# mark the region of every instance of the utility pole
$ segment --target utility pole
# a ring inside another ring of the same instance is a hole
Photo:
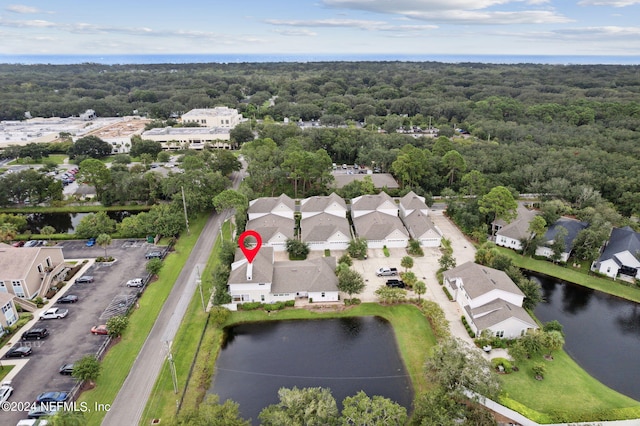
[[[184,192],[184,188],[185,187],[181,186],[182,195],[183,205],[187,234],[190,235],[188,218],[187,211],[185,196]]]
[[[196,266],[197,274],[197,283],[200,293],[202,306],[204,311],[206,312],[206,310],[203,293],[201,279],[200,271],[199,270],[199,266]]]

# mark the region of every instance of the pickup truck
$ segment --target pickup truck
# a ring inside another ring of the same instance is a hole
[[[383,267],[377,270],[376,273],[377,276],[396,276],[398,273],[397,268],[393,268]]]
[[[386,281],[386,286],[394,288],[405,288],[405,284],[402,280],[394,279],[390,279]]]

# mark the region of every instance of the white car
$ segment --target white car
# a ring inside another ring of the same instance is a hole
[[[10,384],[10,382],[4,382],[0,387],[0,403],[3,403],[7,401],[13,392],[13,388]]]
[[[40,314],[40,318],[41,320],[50,319],[60,319],[65,317],[69,314],[67,309],[57,308],[50,308]]]
[[[127,280],[126,286],[129,287],[142,287],[143,285],[143,279],[139,278],[135,278],[128,281]]]

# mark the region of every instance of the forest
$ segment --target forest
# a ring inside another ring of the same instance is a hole
[[[430,62],[321,62],[317,63],[176,64],[124,65],[0,65],[0,120],[22,120],[26,111],[41,117],[78,115],[91,107],[100,116],[145,115],[162,123],[192,108],[226,106],[239,109],[247,118],[259,120],[257,144],[276,143],[269,179],[260,183],[269,194],[257,187],[254,195],[270,195],[273,191],[313,195],[322,189],[311,180],[291,179],[291,166],[301,164],[299,160],[284,161],[285,152],[294,156],[306,151],[322,160],[306,159],[312,163],[334,162],[375,166],[393,173],[404,187],[411,187],[424,194],[472,193],[479,178],[487,188],[502,185],[518,193],[543,193],[579,207],[587,197],[600,196],[613,203],[623,216],[637,215],[640,210],[640,66],[591,65],[498,65],[471,63],[449,64]],[[403,133],[416,128],[437,128],[440,138],[413,137]],[[286,118],[291,122],[314,120],[324,125],[305,130],[294,124],[274,125]],[[315,176],[322,184],[323,176],[316,171]]]

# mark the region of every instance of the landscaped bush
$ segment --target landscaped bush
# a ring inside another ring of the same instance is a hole
[[[386,256],[384,257],[389,257],[390,255],[390,253],[386,245],[384,245],[383,248],[383,254]]]
[[[255,310],[261,308],[263,304],[259,302],[246,302],[248,303],[243,303],[238,305],[239,310]]]
[[[358,298],[350,298],[352,299],[347,298],[345,299],[344,300],[344,304],[348,306],[353,305],[359,305],[361,302],[362,301]]]
[[[445,286],[443,286],[441,287],[449,300],[449,301],[453,301],[453,297],[452,296],[448,290]]]
[[[286,307],[294,307],[295,305],[295,300],[287,300],[289,301],[285,301],[284,303]]]
[[[499,366],[502,366],[505,374],[510,374],[513,370],[512,362],[505,358],[501,358],[499,357],[491,360],[492,365],[494,369],[498,370]]]
[[[285,308],[285,302],[273,302],[275,303],[265,304],[263,305],[263,309],[267,311],[270,311],[281,310]]]
[[[436,337],[440,339],[444,339],[450,335],[449,323],[445,316],[445,314],[441,307],[435,302],[428,300],[423,300],[421,306],[423,313],[428,320]]]
[[[475,338],[475,334],[468,323],[466,319],[466,317],[462,316],[461,319],[464,326],[468,333],[471,338]]]
[[[106,257],[102,256],[98,256],[95,260],[97,262],[113,262],[114,260],[115,259],[111,256]]]
[[[230,317],[231,313],[228,309],[218,306],[211,308],[210,315],[210,319],[212,323],[218,326],[224,323]]]

